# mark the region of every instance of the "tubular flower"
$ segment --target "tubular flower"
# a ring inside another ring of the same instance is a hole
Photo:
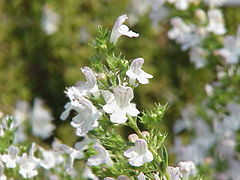
[[[221,10],[217,9],[213,9],[208,11],[209,23],[207,27],[207,29],[208,31],[213,33],[217,35],[222,35],[226,33],[226,29],[224,25],[224,20],[223,15]]]
[[[73,166],[75,159],[82,159],[84,156],[83,152],[70,147],[64,144],[58,144],[57,150],[58,150],[65,153],[69,155],[68,162],[66,165],[67,172],[69,173],[73,172],[74,169]]]
[[[179,169],[182,175],[183,179],[188,179],[188,178],[190,174],[195,168],[195,166],[193,162],[191,161],[181,161],[180,163],[179,161],[178,167],[179,165]]]
[[[31,112],[31,117],[32,133],[36,136],[40,137],[43,139],[47,138],[52,135],[52,131],[56,128],[55,127],[52,122],[53,120],[52,114],[45,108],[42,100],[38,98],[35,98],[33,108]]]
[[[130,84],[135,84],[136,78],[139,82],[139,83],[143,84],[147,84],[149,83],[148,79],[153,77],[153,76],[145,72],[141,69],[144,62],[144,59],[142,58],[138,58],[133,60],[130,66],[130,68],[126,73],[126,74],[130,79]]]
[[[70,87],[66,92],[71,101],[70,105],[68,102],[65,106],[65,110],[66,109],[62,114],[61,117],[63,120],[68,116],[71,109],[73,109],[77,111],[78,115],[73,118],[71,124],[73,127],[77,128],[77,130],[76,134],[79,136],[85,136],[89,131],[98,126],[98,120],[101,116],[101,114],[93,104],[87,99],[83,96],[81,94],[77,88],[75,87]]]
[[[99,95],[98,87],[97,84],[96,77],[93,71],[89,67],[85,67],[81,69],[81,70],[84,75],[86,79],[86,82],[79,81],[76,83],[76,87],[82,95],[84,95],[88,96],[92,94],[93,96],[98,97]]]
[[[224,48],[219,49],[218,53],[226,60],[226,63],[231,64],[235,64],[239,62],[240,53],[239,48],[240,50],[240,26],[239,24],[237,34],[238,35],[234,36],[229,35],[224,38]]]
[[[113,28],[111,34],[110,38],[110,42],[114,43],[115,45],[117,41],[120,36],[123,35],[127,36],[131,38],[134,37],[138,37],[139,35],[139,34],[132,31],[133,30],[129,30],[129,28],[125,25],[122,24],[124,23],[126,19],[128,19],[127,15],[125,14],[126,15],[119,16],[117,20],[116,20]]]
[[[106,164],[108,166],[112,166],[113,164],[113,163],[108,152],[104,147],[99,144],[95,144],[93,147],[98,153],[98,154],[88,159],[87,164],[90,166],[97,166],[101,164]]]
[[[33,143],[30,150],[29,155],[28,155],[25,153],[23,153],[23,154],[20,158],[18,162],[18,163],[20,167],[19,173],[25,178],[31,178],[37,175],[38,174],[37,167],[39,165],[40,159],[36,159],[38,158],[34,157],[34,153],[36,149],[36,147],[34,143]]]
[[[39,149],[43,158],[40,161],[40,166],[41,166],[45,169],[50,169],[63,162],[64,160],[60,153],[56,151],[48,150],[46,150],[41,147],[39,147]]]
[[[148,150],[147,143],[146,141],[142,139],[137,139],[135,143],[135,146],[130,148],[124,152],[124,156],[128,158],[129,158],[129,164],[133,166],[138,167],[142,166],[143,164],[147,162],[151,162],[153,160],[153,156],[151,152]]]
[[[171,178],[171,180],[181,180],[181,176],[182,177],[180,172],[179,167],[175,167],[169,166],[168,168],[167,166],[167,171],[169,174]]]
[[[133,98],[133,91],[130,87],[118,86],[113,89],[113,95],[111,92],[107,91],[103,91],[102,93],[104,97],[107,104],[103,106],[103,110],[107,113],[111,114],[110,117],[111,122],[119,124],[122,124],[126,122],[127,120],[127,115],[133,116],[137,116],[139,113],[140,112],[136,109],[136,105],[130,102]]]
[[[8,154],[5,154],[1,156],[0,155],[0,159],[3,160],[1,161],[5,163],[7,168],[15,168],[16,166],[17,161],[19,157],[18,156],[19,151],[18,147],[11,145],[8,149]]]
[[[72,119],[71,125],[76,128],[77,128],[77,130],[76,134],[79,136],[85,136],[89,131],[98,126],[98,120],[101,116],[101,114],[89,100],[83,97],[82,97],[80,98],[79,99],[79,103],[81,104],[82,108],[81,107],[78,111],[79,114]]]

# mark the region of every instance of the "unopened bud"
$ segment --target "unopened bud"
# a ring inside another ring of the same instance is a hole
[[[104,84],[108,83],[107,82],[107,78],[106,74],[102,73],[98,73],[96,76],[97,80]]]
[[[145,138],[149,136],[150,135],[148,131],[143,131],[141,132],[142,134]]]
[[[207,19],[206,13],[201,9],[197,9],[195,12],[195,15],[198,20],[202,23],[205,23]]]
[[[195,169],[195,166],[193,162],[191,161],[181,161],[180,163],[179,161],[178,167],[179,165],[179,169],[182,174],[188,174],[193,170]]]
[[[97,79],[100,80],[105,80],[106,79],[106,75],[104,73],[101,73],[97,74]]]
[[[135,143],[135,142],[138,138],[138,135],[134,133],[135,134],[130,134],[128,137],[129,141]]]

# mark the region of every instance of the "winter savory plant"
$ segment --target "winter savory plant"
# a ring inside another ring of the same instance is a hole
[[[21,126],[20,121],[9,116],[2,118],[0,125],[0,180],[11,179],[25,179],[29,178],[50,179],[90,179],[94,180],[99,179],[111,180],[116,179],[122,180],[133,179],[177,180],[200,179],[195,171],[195,165],[190,161],[179,162],[178,166],[174,167],[168,165],[168,155],[167,150],[164,144],[167,134],[160,132],[160,128],[167,106],[158,104],[152,109],[141,112],[133,101],[135,88],[140,84],[147,84],[153,76],[142,69],[144,63],[144,59],[139,57],[129,61],[122,57],[117,48],[117,42],[119,37],[123,35],[133,38],[139,36],[139,34],[131,30],[123,23],[128,19],[127,15],[122,15],[116,20],[111,33],[99,26],[98,31],[100,33],[92,45],[95,49],[96,53],[91,60],[91,67],[85,67],[81,69],[85,77],[86,81],[77,82],[74,86],[68,87],[65,92],[70,101],[66,103],[64,111],[59,118],[66,121],[71,111],[74,115],[71,121],[76,133],[82,140],[76,143],[73,148],[61,143],[55,139],[52,145],[52,149],[46,149],[35,143],[28,145],[19,140],[15,141],[16,137],[22,133],[18,130]],[[33,129],[33,134],[43,139],[50,136],[52,131],[55,127],[51,123],[51,116],[42,108],[39,100],[36,100],[31,116],[37,122],[32,123]],[[123,127],[130,127],[134,132],[127,137],[122,135]],[[44,117],[45,128],[41,131],[34,124],[44,123],[38,120],[40,116]],[[78,162],[84,163],[84,170],[79,169]],[[21,113],[18,113],[18,117],[21,117]]]
[[[144,63],[144,58],[139,58],[129,61],[125,59],[120,54],[116,54],[118,38],[123,35],[133,38],[139,36],[139,34],[131,30],[123,23],[128,19],[127,15],[122,15],[116,20],[111,33],[99,26],[99,36],[92,44],[96,51],[96,55],[92,59],[92,68],[87,67],[81,68],[86,80],[85,82],[77,82],[75,86],[69,87],[65,92],[70,101],[65,105],[65,109],[60,118],[65,121],[72,109],[76,114],[72,119],[71,124],[76,130],[76,135],[84,137],[83,141],[78,142],[75,146],[76,149],[84,149],[82,159],[86,160],[87,170],[84,176],[91,179],[103,179],[107,180],[114,179],[155,179],[178,180],[182,179],[187,180],[194,172],[195,166],[191,161],[179,162],[178,167],[172,167],[168,165],[168,157],[167,150],[164,144],[167,135],[160,132],[159,128],[167,106],[158,104],[151,110],[140,112],[133,101],[134,97],[134,89],[140,84],[147,84],[153,76],[141,69]],[[135,132],[128,135],[128,141],[119,132],[120,127],[129,127]],[[143,126],[144,130],[139,129],[139,123]]]

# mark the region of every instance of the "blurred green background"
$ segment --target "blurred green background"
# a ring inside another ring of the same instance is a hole
[[[111,29],[117,17],[131,11],[130,1],[124,0],[119,1],[115,0],[70,0],[66,1],[48,0],[35,1],[25,0],[0,0],[0,7],[0,110],[6,113],[11,113],[14,108],[15,102],[20,99],[32,102],[35,97],[41,97],[51,110],[55,119],[55,123],[60,127],[56,131],[57,136],[70,132],[74,135],[71,129],[66,128],[65,124],[60,122],[59,117],[63,109],[64,104],[68,101],[64,93],[65,87],[73,85],[77,81],[83,78],[80,68],[90,64],[89,58],[94,54],[94,49],[88,45],[96,36],[98,24],[110,30]],[[143,15],[135,26],[131,27],[134,31],[140,33],[140,37],[135,39],[130,39],[126,37],[119,38],[118,44],[122,50],[125,57],[130,60],[138,57],[142,57],[146,60],[143,69],[154,76],[149,85],[140,85],[137,89],[135,100],[139,109],[151,108],[156,101],[164,104],[168,102],[170,105],[163,127],[163,131],[168,131],[171,138],[172,126],[175,120],[179,118],[181,109],[187,104],[199,101],[206,96],[204,89],[205,84],[206,84],[215,78],[214,70],[208,67],[196,70],[193,64],[189,63],[188,52],[182,52],[179,46],[167,38],[166,34],[170,27],[168,18],[159,25],[159,31],[153,28],[147,15]],[[44,7],[48,7],[58,14],[59,18],[58,27],[55,33],[47,34],[42,27],[43,11]],[[227,28],[231,34],[235,34],[237,25],[236,21],[240,22],[240,12],[238,8],[233,8],[229,7],[224,9]],[[62,139],[69,142],[68,137],[63,136]]]

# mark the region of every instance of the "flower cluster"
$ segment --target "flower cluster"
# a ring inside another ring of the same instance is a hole
[[[212,73],[212,80],[208,80],[202,89],[205,89],[208,98],[199,98],[195,104],[183,109],[182,114],[182,119],[176,122],[174,126],[174,132],[179,135],[175,139],[175,149],[174,151],[177,155],[177,160],[191,160],[202,167],[210,166],[220,170],[213,170],[217,179],[235,179],[239,176],[237,170],[240,164],[235,162],[239,152],[237,142],[239,125],[237,118],[238,114],[236,110],[239,105],[239,87],[236,82],[239,77],[240,42],[239,37],[239,26],[236,35],[229,35],[225,23],[225,15],[222,6],[239,6],[239,0],[162,0],[148,1],[142,0],[140,4],[133,0],[131,5],[133,8],[131,15],[132,21],[136,23],[139,17],[149,12],[149,17],[154,23],[154,29],[159,24],[159,20],[164,20],[160,23],[170,22],[171,27],[167,34],[169,39],[174,41],[180,45],[182,51],[186,51],[189,55],[189,61],[194,64],[197,72],[202,68]],[[187,146],[183,141],[180,133],[187,129],[194,134],[194,138],[190,138],[190,142]]]
[[[52,123],[53,118],[50,112],[45,108],[42,100],[37,97],[34,101],[32,110],[26,102],[18,102],[14,113],[14,118],[7,116],[1,120],[0,129],[0,178],[4,180],[10,177],[15,179],[28,178],[33,178],[37,176],[42,179],[84,178],[87,179],[131,179],[136,178],[140,180],[149,179],[161,179],[171,180],[179,178],[187,180],[190,178],[195,167],[192,162],[180,162],[177,174],[173,170],[174,168],[168,165],[168,153],[164,144],[167,134],[162,134],[159,127],[164,115],[167,105],[163,106],[157,103],[153,109],[141,112],[134,102],[134,91],[139,84],[146,85],[153,76],[142,69],[144,63],[144,59],[139,57],[129,61],[122,57],[121,54],[117,54],[117,40],[123,35],[131,38],[140,36],[122,23],[124,23],[128,18],[126,14],[118,17],[114,25],[111,33],[99,27],[99,37],[94,41],[92,45],[96,50],[96,54],[92,59],[92,67],[84,67],[81,70],[86,80],[77,82],[74,86],[68,87],[65,92],[70,101],[65,104],[62,114],[59,119],[64,120],[71,116],[71,125],[75,130],[75,134],[80,140],[76,142],[74,147],[61,143],[55,138],[50,149],[47,149],[33,142],[27,145],[26,141],[30,128],[33,138],[47,139],[51,136],[55,127]],[[50,9],[45,9],[45,13],[43,26],[47,34],[53,34],[57,29],[57,15],[52,14],[56,19],[49,20]],[[133,129],[134,133],[129,135],[128,141],[119,132],[123,126]],[[78,172],[76,161],[81,161],[81,167],[84,167],[84,171]]]
[[[76,130],[76,136],[85,137],[83,141],[78,142],[75,146],[78,150],[78,152],[72,148],[61,145],[60,149],[70,154],[71,164],[71,169],[73,170],[73,163],[74,159],[87,159],[87,165],[84,177],[96,179],[98,177],[106,179],[130,179],[135,176],[139,179],[154,178],[164,178],[171,179],[170,173],[166,171],[168,163],[167,151],[163,144],[164,140],[166,136],[160,133],[157,126],[163,117],[165,106],[157,105],[154,110],[145,112],[141,116],[141,112],[137,109],[136,104],[132,102],[134,98],[134,89],[140,84],[149,84],[149,79],[154,77],[142,70],[144,58],[137,58],[129,62],[119,56],[116,56],[114,51],[119,37],[123,35],[130,37],[137,37],[140,35],[132,31],[125,25],[122,25],[128,17],[122,14],[116,21],[113,27],[111,34],[100,27],[98,39],[92,44],[98,53],[93,59],[93,68],[87,67],[81,68],[86,80],[85,82],[80,81],[73,86],[67,88],[65,92],[70,101],[65,105],[65,109],[60,118],[65,121],[73,110],[75,114],[72,119],[71,124]],[[136,133],[129,136],[129,142],[126,142],[117,132],[122,125],[131,127]],[[141,117],[141,122],[151,133],[139,129],[137,121]],[[140,168],[146,165],[153,171],[150,173]],[[125,166],[132,166],[136,170],[122,168],[123,164]],[[158,152],[162,150],[162,155]],[[157,167],[161,164],[161,169]],[[154,120],[150,119],[151,116]]]
[[[32,143],[28,151],[22,144],[16,143],[12,143],[18,134],[17,128],[19,127],[18,121],[9,116],[5,116],[1,121],[0,128],[1,126],[1,150],[0,159],[1,179],[4,180],[8,178],[6,177],[11,177],[15,179],[28,178],[32,178],[40,174],[38,172],[43,170],[46,172],[54,168],[59,167],[63,168],[64,158],[59,152],[51,150],[47,150],[40,146]],[[18,175],[16,173],[18,169]],[[14,174],[11,172],[15,172]]]

